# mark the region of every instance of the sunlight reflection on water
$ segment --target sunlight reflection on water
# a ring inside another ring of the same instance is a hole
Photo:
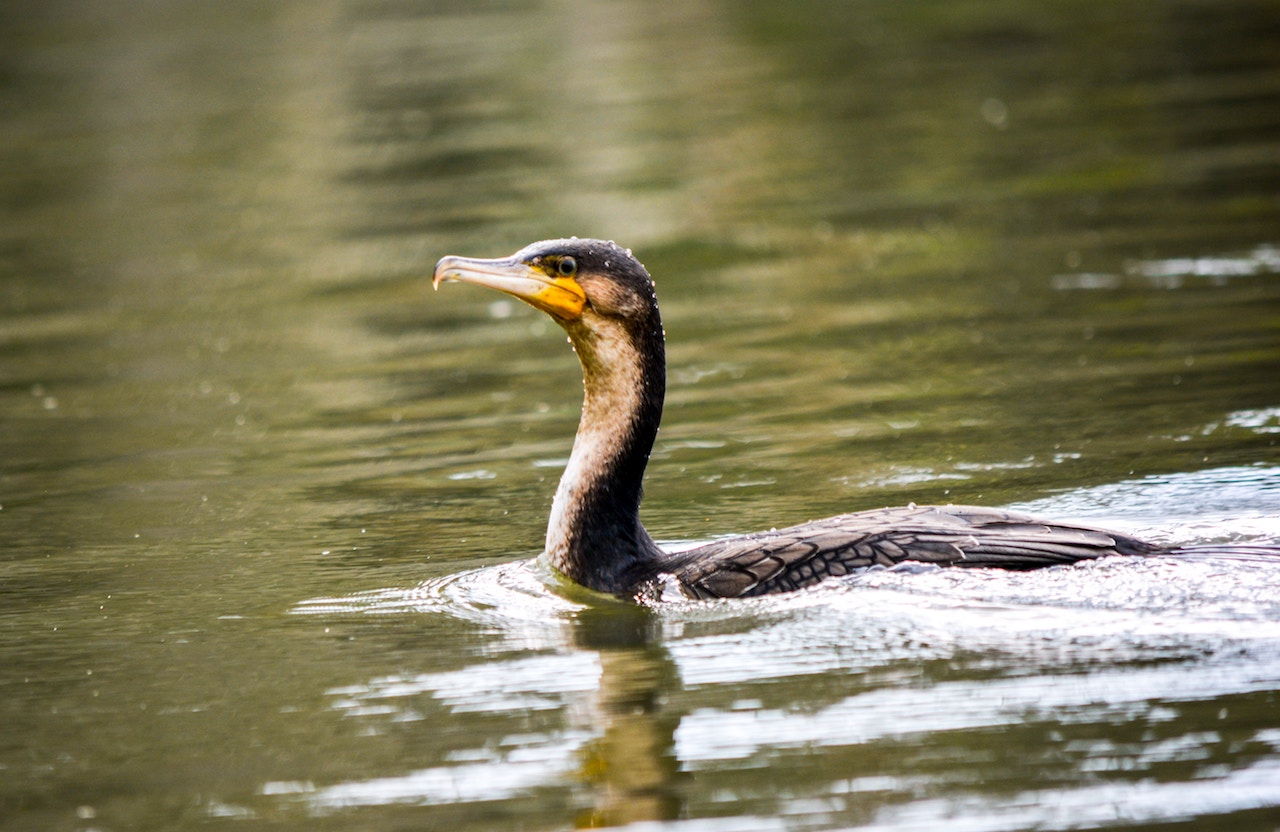
[[[1236,812],[1280,806],[1280,793],[1275,786],[1280,780],[1280,763],[1266,760],[1216,777],[1184,782],[1165,783],[1152,780],[1133,784],[1108,783],[1072,789],[1049,789],[1024,792],[1008,798],[990,797],[923,800],[882,811],[876,818],[876,828],[901,832],[931,832],[941,827],[962,832],[995,832],[1029,828],[1052,829],[1096,828],[1107,824],[1133,824],[1186,820],[1207,814]],[[1272,750],[1280,750],[1273,737]]]
[[[1087,272],[1075,272],[1055,275],[1052,279],[1052,286],[1058,290],[1114,290],[1133,282],[1160,289],[1179,289],[1189,280],[1202,280],[1213,286],[1225,286],[1229,280],[1280,273],[1280,249],[1271,244],[1264,244],[1245,255],[1226,256],[1184,257],[1152,260],[1135,260],[1125,264],[1124,274]]]
[[[1280,540],[1280,466],[1256,465],[1157,475],[1066,492],[1051,497],[1009,506],[1015,510],[1062,519],[1077,519],[1097,525],[1108,525],[1168,545],[1190,545],[1202,543]]]
[[[494,760],[435,767],[402,775],[343,783],[317,789],[310,783],[299,784],[291,791],[302,796],[311,812],[322,814],[345,808],[396,804],[427,805],[474,802],[515,797],[557,779],[575,763],[576,754],[591,734],[580,731],[568,731],[534,745],[494,755]],[[264,795],[287,793],[282,784],[268,783],[261,789]]]
[[[945,682],[918,689],[898,687],[880,689],[851,696],[811,714],[772,709],[741,711],[706,709],[686,715],[676,733],[678,757],[693,769],[729,759],[745,760],[769,748],[856,745],[891,736],[1020,725],[1030,721],[1072,721],[1086,707],[1089,720],[1129,721],[1159,719],[1158,702],[1175,690],[1177,700],[1184,702],[1228,694],[1271,689],[1276,677],[1250,664],[1232,662],[1221,665],[1161,664],[1145,668],[1128,667],[1084,673],[1030,675],[993,680]]]

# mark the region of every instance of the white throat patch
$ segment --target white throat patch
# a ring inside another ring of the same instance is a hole
[[[589,326],[586,321],[571,337],[583,367],[584,381],[584,400],[582,414],[570,459],[563,473],[554,499],[547,530],[546,550],[553,563],[567,557],[585,496],[608,467],[608,463],[621,452],[640,407],[643,387],[642,362],[627,334],[617,326]]]

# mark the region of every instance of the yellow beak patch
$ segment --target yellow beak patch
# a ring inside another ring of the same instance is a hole
[[[580,318],[586,302],[585,292],[574,278],[549,274],[528,263],[510,258],[492,259],[474,259],[447,255],[438,262],[433,275],[433,287],[438,289],[439,283],[456,281],[487,287],[513,296],[544,312],[562,320],[571,321]]]

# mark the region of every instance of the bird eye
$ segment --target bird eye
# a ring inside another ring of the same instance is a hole
[[[577,264],[574,258],[566,256],[560,259],[557,266],[558,273],[562,276],[567,277],[571,276],[576,273],[577,268]]]

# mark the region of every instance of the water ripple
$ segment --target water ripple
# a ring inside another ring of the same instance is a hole
[[[381,615],[446,614],[481,626],[502,636],[503,640],[494,650],[539,650],[559,647],[565,644],[569,616],[584,606],[552,591],[554,579],[538,559],[526,559],[479,568],[427,580],[415,586],[379,589],[336,597],[311,599],[299,603],[289,612],[306,615]]]

